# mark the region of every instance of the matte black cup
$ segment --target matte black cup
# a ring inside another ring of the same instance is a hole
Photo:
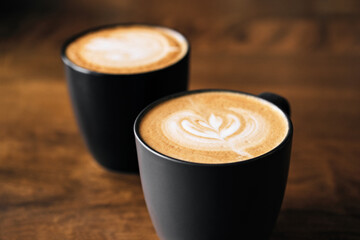
[[[70,61],[66,55],[66,49],[69,44],[77,38],[87,33],[101,29],[122,25],[132,25],[130,24],[116,24],[94,28],[83,32],[72,37],[65,42],[61,51],[61,55],[65,68],[68,87],[73,107],[80,130],[88,148],[97,162],[106,168],[111,170],[127,172],[138,172],[138,166],[134,141],[134,136],[132,130],[133,122],[140,111],[148,104],[164,96],[177,92],[183,91],[187,90],[188,80],[190,46],[188,41],[188,50],[184,57],[175,63],[167,67],[161,69],[143,73],[127,74],[111,74],[95,72],[81,67]]]
[[[265,154],[255,158],[239,162],[222,164],[205,164],[182,161],[165,155],[149,147],[139,134],[139,125],[144,115],[152,108],[160,103],[176,97],[206,91],[229,91],[227,90],[199,90],[185,92],[166,97],[150,105],[141,112],[137,118],[134,125],[141,180],[146,202],[153,224],[160,239],[167,240],[237,240],[268,239],[273,229],[282,203],[287,180],[293,132],[292,124],[289,117],[290,109],[288,102],[283,98],[275,94],[265,93],[257,96],[275,104],[286,113],[289,125],[289,130],[286,137],[280,145]]]

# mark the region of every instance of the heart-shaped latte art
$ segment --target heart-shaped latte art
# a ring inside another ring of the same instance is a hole
[[[289,128],[287,119],[283,112],[272,104],[251,95],[217,90],[215,91],[203,91],[195,92],[168,99],[150,109],[143,117],[140,123],[140,133],[146,143],[157,151],[173,158],[198,163],[209,163],[213,164],[224,163],[229,163],[247,160],[264,154],[270,151],[280,144],[285,138]]]
[[[228,124],[221,128],[224,121],[221,117],[211,114],[207,121],[201,120],[190,121],[187,119],[181,120],[181,125],[187,132],[196,136],[221,140],[223,140],[233,134],[238,130],[240,126],[240,122],[235,115],[229,114],[226,116],[228,119]]]
[[[247,149],[260,144],[267,132],[267,123],[263,117],[249,110],[231,108],[219,114],[212,113],[206,118],[192,111],[179,111],[168,116],[168,118],[163,121],[163,127],[162,127],[164,135],[181,146],[198,150],[209,151],[231,151],[236,153],[242,157],[252,157],[246,150]]]

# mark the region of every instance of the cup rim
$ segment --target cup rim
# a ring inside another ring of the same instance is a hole
[[[293,131],[293,125],[291,120],[289,116],[275,104],[254,94],[244,92],[235,90],[225,89],[199,89],[193,90],[185,91],[169,95],[159,99],[153,102],[144,108],[138,115],[135,120],[133,127],[134,134],[137,141],[144,147],[149,151],[165,160],[166,160],[180,164],[191,165],[189,166],[212,167],[218,167],[233,166],[247,164],[253,162],[258,161],[271,155],[278,151],[286,145],[292,139]],[[204,163],[192,162],[180,159],[175,158],[159,152],[148,145],[142,138],[139,131],[140,122],[147,112],[149,112],[151,109],[165,101],[187,95],[201,93],[203,92],[226,92],[242,94],[252,96],[266,101],[274,106],[284,113],[288,123],[289,128],[287,133],[285,137],[280,144],[279,143],[276,147],[265,153],[256,157],[240,161],[233,162],[227,163]]]
[[[69,67],[79,72],[90,75],[103,76],[127,76],[142,75],[160,71],[162,71],[165,69],[170,68],[182,61],[190,54],[191,46],[189,41],[187,37],[176,29],[165,26],[154,24],[138,22],[127,22],[123,23],[115,23],[96,26],[79,32],[66,39],[62,45],[60,52],[61,58],[64,64]],[[89,33],[97,31],[104,29],[112,28],[118,26],[142,26],[162,28],[164,29],[171,30],[182,36],[186,42],[187,46],[186,52],[180,59],[173,63],[160,68],[155,69],[143,72],[133,73],[109,73],[96,71],[85,68],[78,65],[69,59],[66,54],[66,50],[70,43],[83,36]]]

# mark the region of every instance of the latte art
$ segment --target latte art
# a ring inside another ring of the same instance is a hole
[[[119,39],[107,37],[109,38],[102,37],[91,39],[84,47],[84,57],[88,59],[93,59],[94,64],[103,65],[109,67],[129,67],[145,65],[154,62],[156,62],[168,55],[169,53],[179,51],[179,47],[173,47],[168,44],[167,40],[164,36],[145,33],[124,33]],[[96,58],[92,56],[97,56]]]
[[[172,64],[182,58],[185,54],[187,50],[187,44],[185,39],[178,33],[169,29],[158,27],[136,26],[123,26],[100,30],[85,35],[71,43],[67,49],[67,55],[72,61],[80,66],[91,70],[108,73],[132,73],[149,71],[165,67]]]
[[[225,92],[210,92],[195,94],[173,99],[156,107],[146,114],[140,125],[140,132],[146,143],[158,151],[167,155],[184,160],[196,162],[212,163],[241,161],[255,157],[265,153],[278,145],[284,138],[288,129],[286,118],[282,112],[274,106],[266,102],[247,95]]]
[[[186,118],[181,121],[181,127],[189,134],[209,139],[225,140],[225,138],[237,131],[240,126],[240,121],[234,116],[228,113],[227,117],[230,123],[224,128],[220,129],[221,125],[222,127],[223,120],[222,118],[211,113],[210,117],[209,117],[208,121],[204,120],[194,120],[192,121]],[[194,118],[199,117],[198,115]]]
[[[211,113],[207,120],[201,116],[191,111],[181,111],[173,114],[163,120],[162,129],[163,134],[172,141],[178,142],[178,144],[187,148],[192,148],[203,151],[232,151],[238,154],[238,158],[241,159],[245,157],[253,157],[253,155],[247,152],[246,149],[255,146],[263,141],[263,137],[267,135],[267,122],[259,114],[241,109],[232,108],[229,112],[223,116]]]

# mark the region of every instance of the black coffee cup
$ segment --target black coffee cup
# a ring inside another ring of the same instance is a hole
[[[80,130],[88,148],[97,162],[107,169],[111,170],[127,172],[138,172],[138,166],[134,141],[134,136],[132,130],[133,122],[140,111],[148,104],[162,97],[177,92],[186,91],[188,83],[190,44],[187,40],[188,48],[186,54],[178,61],[166,67],[156,70],[141,73],[127,74],[114,74],[97,72],[78,66],[66,56],[66,50],[68,45],[76,39],[86,34],[91,32],[116,26],[130,26],[133,24],[114,24],[95,28],[87,30],[68,39],[64,44],[61,51],[61,56],[65,66],[65,70],[68,87],[73,107]],[[140,24],[145,26],[158,27],[153,25]]]
[[[275,104],[285,113],[289,125],[289,129],[285,138],[277,147],[263,155],[247,160],[238,162],[218,164],[204,164],[184,161],[167,156],[151,148],[142,138],[139,132],[139,124],[146,113],[155,106],[170,99],[189,94],[207,91],[229,91],[227,90],[199,90],[185,92],[165,97],[151,104],[140,113],[135,122],[134,127],[141,180],[146,202],[153,224],[160,239],[167,240],[205,240],[268,239],[275,225],[282,202],[287,181],[293,132],[293,128],[290,118],[290,107],[287,100],[275,94],[269,93],[260,94],[259,97]]]

